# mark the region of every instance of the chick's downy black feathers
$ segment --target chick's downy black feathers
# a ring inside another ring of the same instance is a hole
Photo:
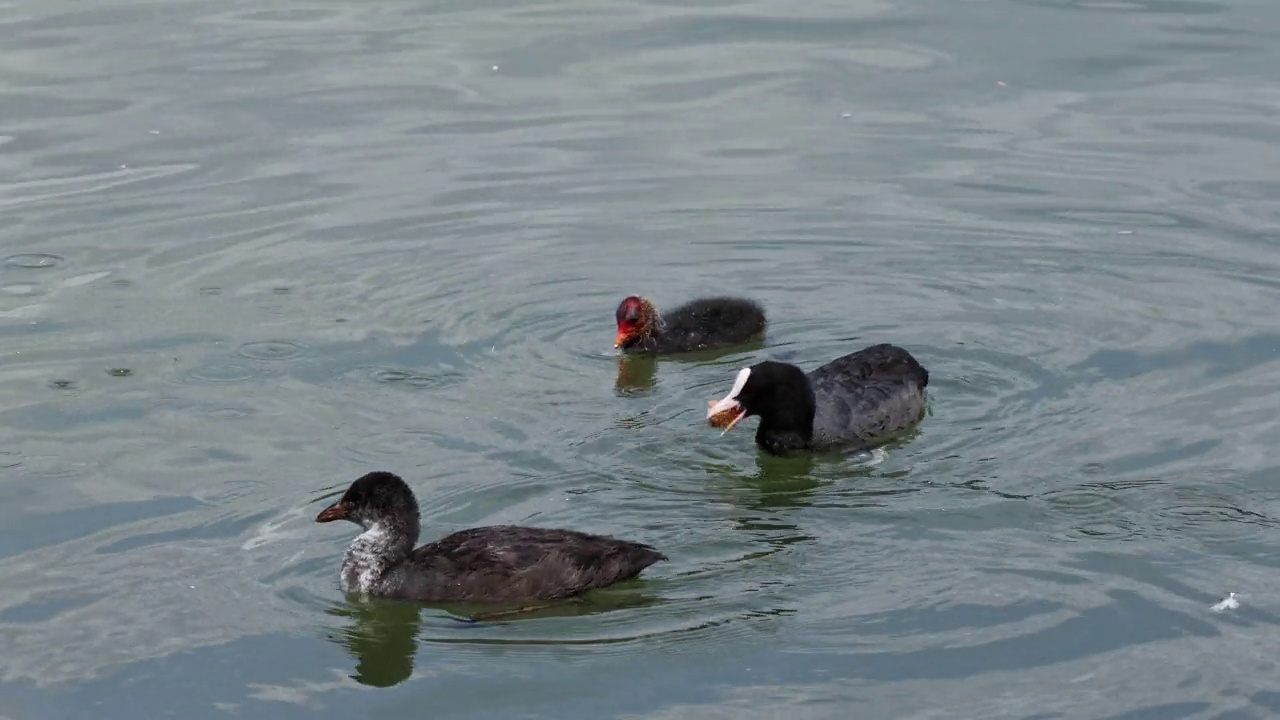
[[[761,306],[753,301],[735,297],[712,297],[696,299],[665,313],[659,313],[655,306],[645,298],[632,296],[623,300],[616,312],[618,331],[616,345],[628,351],[661,354],[717,349],[744,343],[762,336],[767,326],[766,316]]]

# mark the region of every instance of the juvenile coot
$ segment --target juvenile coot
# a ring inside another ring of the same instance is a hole
[[[765,313],[760,305],[747,299],[727,297],[713,297],[696,299],[665,314],[660,315],[653,303],[643,297],[629,296],[620,303],[616,311],[617,331],[615,347],[634,352],[661,353],[673,353],[721,348],[746,342],[763,333],[766,326]]]
[[[315,520],[322,523],[343,519],[359,524],[364,530],[347,549],[341,571],[342,591],[426,602],[460,602],[489,603],[560,599],[631,578],[666,556],[650,546],[576,531],[514,526],[492,526],[462,530],[414,550],[419,534],[419,508],[413,492],[400,476],[387,472],[371,472],[354,481],[340,500],[321,511]]]
[[[795,365],[768,360],[740,370],[728,395],[711,404],[706,414],[709,422],[728,431],[742,419],[754,415],[761,417],[755,438],[760,448],[777,455],[799,450],[866,450],[884,444],[917,424],[924,414],[928,373],[905,349],[889,344],[878,344],[831,361],[807,374]]]

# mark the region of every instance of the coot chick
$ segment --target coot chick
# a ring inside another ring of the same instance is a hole
[[[711,404],[707,412],[708,422],[727,431],[744,418],[753,415],[761,417],[755,437],[758,446],[776,456],[799,450],[868,450],[884,444],[907,431],[923,418],[929,374],[908,351],[890,344],[878,344],[831,361],[807,374],[795,365],[768,360],[741,370],[727,396]]]
[[[489,603],[560,599],[629,579],[666,556],[650,546],[577,531],[515,526],[492,526],[463,530],[415,549],[420,530],[418,504],[410,487],[397,474],[373,471],[355,480],[340,500],[321,511],[315,521],[321,523],[344,519],[360,525],[364,530],[346,550],[341,571],[341,588],[345,592],[438,603],[460,602]]]
[[[760,305],[747,299],[728,297],[708,297],[694,300],[661,315],[650,300],[637,296],[629,296],[620,303],[616,311],[617,331],[615,347],[628,351],[661,354],[716,349],[743,343],[763,333],[766,326],[765,313]]]

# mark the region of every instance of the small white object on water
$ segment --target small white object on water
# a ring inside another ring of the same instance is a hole
[[[868,461],[863,464],[867,467],[874,467],[882,463],[887,457],[887,451],[882,447],[876,447],[866,453],[869,457]]]
[[[852,117],[852,113],[842,113],[841,117],[843,118],[841,119],[848,119]]]
[[[1134,234],[1134,230],[1121,230],[1116,232],[1118,233],[1116,234],[1123,235],[1130,235]]]
[[[148,130],[149,134],[154,135],[159,135],[161,131],[157,130]]]
[[[1225,610],[1231,610],[1238,609],[1240,605],[1235,592],[1230,592],[1227,597],[1211,607],[1211,610],[1215,612],[1221,612]]]
[[[499,71],[499,66],[497,65],[493,65],[492,67],[492,71],[495,72]]]

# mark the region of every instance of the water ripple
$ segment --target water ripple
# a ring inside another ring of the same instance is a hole
[[[266,698],[360,714],[354,683],[397,684],[409,702],[497,715],[603,713],[674,717],[729,712],[746,717],[861,706],[869,716],[924,716],[942,704],[964,717],[1222,714],[1275,700],[1234,690],[1269,678],[1239,638],[1274,646],[1276,422],[1277,209],[1274,12],[1210,1],[943,3],[612,0],[603,3],[301,4],[255,8],[191,3],[29,4],[6,14],[3,224],[13,255],[0,265],[4,341],[0,527],[9,528],[0,571],[27,579],[0,594],[9,653],[0,673],[37,715],[166,713],[178,686],[200,690],[182,702],[249,713]],[[336,568],[353,529],[314,524],[315,506],[373,467],[402,472],[420,495],[425,538],[484,523],[521,522],[607,532],[652,542],[671,556],[636,583],[530,619],[460,623],[446,613],[337,606]],[[771,356],[808,367],[882,340],[907,346],[933,373],[929,414],[918,433],[888,448],[883,459],[771,459],[754,448],[751,424],[722,437],[701,416],[740,366]],[[772,318],[768,342],[717,354],[631,363],[611,350],[613,307],[631,291],[670,306],[696,295],[733,291],[763,299]],[[1239,613],[1208,613],[1226,589],[1242,593]],[[1049,688],[1031,701],[1007,687]],[[637,676],[663,694],[633,693]]]
[[[215,362],[195,367],[188,371],[187,376],[190,380],[205,383],[219,384],[228,383],[238,383],[251,379],[257,375],[258,371],[247,365],[231,362]]]
[[[307,349],[305,345],[297,341],[289,340],[269,340],[265,341],[258,341],[242,344],[236,350],[236,354],[249,359],[260,361],[284,361],[293,359],[303,354]]]
[[[27,269],[42,269],[53,268],[65,262],[65,258],[53,254],[43,253],[22,253],[6,257],[4,261],[7,265]]]

